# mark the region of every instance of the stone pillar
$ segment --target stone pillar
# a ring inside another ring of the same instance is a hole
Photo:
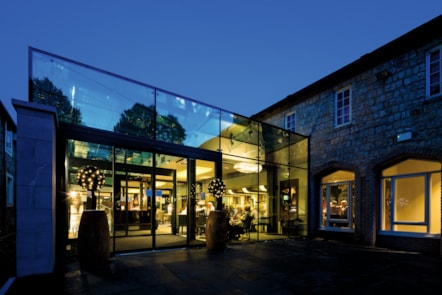
[[[57,121],[55,108],[25,101],[12,99],[12,101],[17,113],[17,129],[16,206],[17,214],[16,255],[17,277],[35,274],[53,273],[55,267],[56,239],[55,229],[56,213],[56,174],[56,127]]]

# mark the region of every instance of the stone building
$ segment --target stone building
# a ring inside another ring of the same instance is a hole
[[[424,252],[441,253],[441,181],[442,133],[442,16],[439,16],[377,49],[310,85],[290,95],[258,113],[253,118],[308,136],[310,140],[309,160],[310,172],[309,199],[309,235],[351,240],[377,246]]]
[[[3,170],[3,175],[10,175],[1,187],[10,193],[17,178],[17,201],[10,197],[3,201],[17,206],[17,276],[52,272],[62,267],[64,251],[75,248],[83,211],[94,209],[105,211],[111,238],[111,253],[199,246],[206,244],[197,219],[200,206],[215,202],[228,209],[254,207],[258,214],[256,231],[249,236],[249,242],[300,236],[333,238],[390,248],[442,254],[441,241],[442,81],[442,16],[439,16],[361,58],[248,118],[136,81],[36,49],[30,48],[30,101],[12,100],[17,113],[17,170]],[[14,149],[15,125],[2,113],[2,138],[6,139],[4,164],[14,163],[15,152],[8,156],[7,149]],[[81,185],[79,179],[89,171],[100,171],[102,185],[96,193]],[[213,193],[213,181],[222,179],[225,191],[220,203]],[[15,220],[0,211],[2,231]]]
[[[15,123],[4,106],[0,101],[0,180],[0,238],[15,233],[15,224],[16,220],[15,209],[15,142],[16,127]]]
[[[16,154],[16,146],[15,142],[16,130],[16,126],[14,121],[9,114],[2,102],[0,102],[0,259],[1,263],[0,274],[0,287],[8,276],[15,271],[15,262],[11,257],[15,256],[16,222],[16,201],[15,192],[16,170],[15,164]]]

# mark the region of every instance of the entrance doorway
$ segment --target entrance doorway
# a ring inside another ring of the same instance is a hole
[[[111,252],[116,253],[191,246],[205,246],[205,223],[198,213],[202,211],[210,200],[206,193],[203,183],[215,177],[217,159],[197,159],[174,155],[99,145],[93,143],[71,140],[69,149],[75,152],[69,154],[69,174],[73,175],[85,165],[92,165],[101,170],[105,179],[104,184],[97,193],[97,210],[104,210],[108,218],[111,240]],[[78,206],[69,212],[69,239],[76,239],[75,231],[78,227],[82,212],[85,207]],[[73,177],[69,177],[69,184],[70,196],[77,196],[70,199],[71,204],[77,203],[77,199],[85,203],[88,194],[78,185]]]

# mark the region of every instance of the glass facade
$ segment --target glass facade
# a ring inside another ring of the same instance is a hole
[[[232,217],[238,210],[250,209],[254,218],[247,238],[251,241],[274,239],[297,235],[306,235],[308,183],[308,138],[301,135],[205,104],[186,97],[116,75],[30,47],[30,82],[29,101],[56,106],[58,119],[65,139],[58,147],[66,150],[62,160],[65,164],[65,175],[57,175],[66,185],[65,189],[68,196],[69,238],[75,239],[82,212],[90,207],[91,194],[79,185],[77,179],[78,172],[87,165],[97,167],[104,176],[104,183],[96,192],[98,210],[106,211],[111,232],[113,252],[145,249],[187,246],[204,242],[204,217],[217,200],[208,190],[209,181],[220,177],[226,186],[226,192],[222,198],[223,209]]]

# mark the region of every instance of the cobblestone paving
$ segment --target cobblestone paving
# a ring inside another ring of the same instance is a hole
[[[440,292],[442,285],[442,262],[441,257],[369,247],[319,239],[312,240],[291,239],[287,240],[228,245],[227,251],[220,253],[209,253],[205,248],[156,251],[112,257],[107,272],[95,274],[80,269],[75,257],[71,257],[66,264],[66,271],[63,278],[49,277],[17,280],[9,294],[25,294],[24,288],[33,285],[32,290],[46,293],[54,290],[56,294],[80,295],[85,294],[232,294],[371,294],[390,291],[401,292],[405,294],[429,292]]]

